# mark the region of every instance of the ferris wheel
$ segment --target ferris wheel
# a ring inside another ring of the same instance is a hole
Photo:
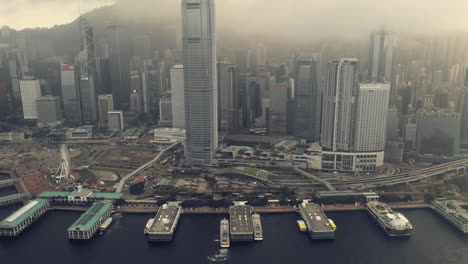
[[[65,144],[61,144],[60,150],[61,156],[61,163],[54,176],[55,177],[57,182],[73,180],[73,176],[70,173],[70,167],[71,161],[68,149],[66,145]]]

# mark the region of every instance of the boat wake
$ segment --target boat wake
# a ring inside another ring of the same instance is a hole
[[[228,249],[219,249],[214,255],[210,256],[207,257],[210,263],[219,263],[227,261],[230,258]]]

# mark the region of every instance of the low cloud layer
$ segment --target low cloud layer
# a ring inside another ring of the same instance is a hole
[[[379,0],[330,0],[326,1],[294,0],[216,0],[218,27],[223,28],[231,28],[247,33],[262,33],[307,39],[313,36],[320,36],[341,35],[346,36],[366,34],[372,30],[384,25],[396,31],[412,33],[428,33],[450,31],[468,31],[468,0],[393,0],[389,1]],[[9,25],[14,28],[21,29],[26,27],[51,26],[70,22],[78,16],[80,10],[90,10],[96,7],[111,4],[114,0],[9,0],[1,4],[0,13],[0,25]],[[173,19],[180,10],[179,0],[118,0],[121,2],[130,1],[132,6],[144,7],[145,12],[152,13],[156,16]],[[131,9],[122,10],[120,16],[126,12],[136,12]]]

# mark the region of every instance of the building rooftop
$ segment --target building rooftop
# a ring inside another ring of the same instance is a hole
[[[163,205],[158,211],[156,215],[155,220],[149,231],[149,233],[169,233],[173,231],[174,223],[175,220],[180,209],[180,207],[176,206]]]
[[[322,209],[318,204],[308,203],[304,203],[300,205],[300,209],[302,212],[305,221],[307,225],[312,231],[317,232],[323,232],[334,231],[334,230],[329,221],[328,218],[325,214]]]
[[[252,214],[252,210],[250,206],[246,205],[233,205],[235,206],[231,206],[229,211],[230,215],[230,230],[231,234],[246,233],[253,233]]]
[[[90,197],[100,199],[108,199],[115,200],[122,199],[124,195],[122,194],[124,193],[96,193]]]
[[[29,202],[18,210],[6,218],[1,222],[0,223],[0,227],[15,227],[38,210],[45,205],[46,205],[47,201],[42,199],[37,199]]]
[[[39,198],[45,198],[62,197],[69,197],[67,196],[71,193],[70,192],[62,191],[46,191],[48,192],[43,192],[38,195]]]
[[[45,96],[41,96],[36,98],[36,101],[53,101],[58,100],[61,98],[58,96],[51,96],[47,95]]]
[[[112,204],[104,201],[100,201],[102,202],[96,202],[69,227],[68,230],[80,229],[81,230],[89,230],[99,219],[99,218],[112,208]]]
[[[91,190],[83,189],[86,190],[85,195],[85,196],[96,199],[104,199],[115,200],[122,199],[124,195],[122,194],[124,193],[94,193],[93,194]],[[39,198],[49,198],[60,197],[65,198],[69,196],[70,195],[76,196],[80,196],[81,194],[76,192],[76,191],[72,192],[60,191],[46,191],[48,192],[43,192],[38,195]]]

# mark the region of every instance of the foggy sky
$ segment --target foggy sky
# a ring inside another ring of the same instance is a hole
[[[257,33],[286,36],[294,38],[309,38],[315,36],[323,36],[342,35],[347,36],[367,34],[371,30],[375,30],[383,25],[397,32],[412,33],[434,33],[448,31],[468,31],[468,0],[312,0],[216,0],[218,28],[231,28],[247,33]],[[116,0],[2,0],[0,7],[0,25],[8,25],[16,29],[22,29],[26,27],[48,27],[58,24],[68,23],[76,19],[80,10],[90,10],[96,7],[110,4]],[[179,0],[117,0],[133,2],[130,6],[146,3],[145,11],[172,21],[180,10]]]

